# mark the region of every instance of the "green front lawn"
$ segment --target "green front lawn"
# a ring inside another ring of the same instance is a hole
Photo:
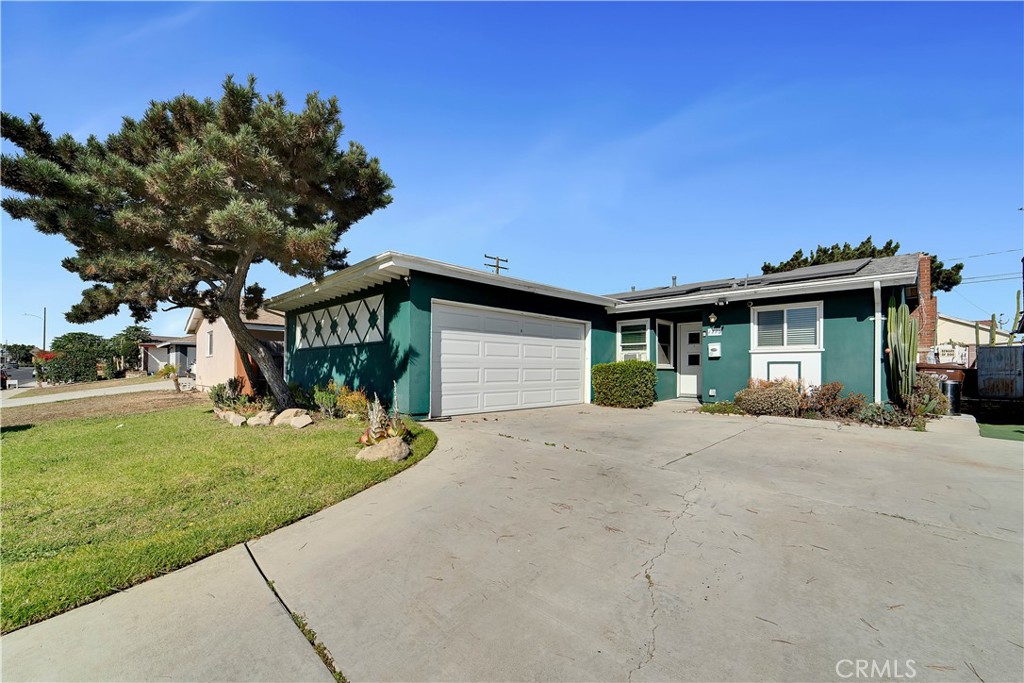
[[[413,455],[403,463],[365,462],[354,458],[363,425],[347,420],[320,421],[302,431],[284,427],[236,428],[214,418],[208,404],[144,414],[62,420],[32,425],[5,427],[2,439],[0,507],[3,519],[0,553],[0,578],[3,588],[0,626],[5,633],[182,566],[210,554],[261,535],[329,506],[393,475],[430,453],[436,442],[435,434],[414,424]]]
[[[1024,425],[1000,424],[983,424],[979,423],[980,433],[984,437],[1011,440],[1024,441]]]

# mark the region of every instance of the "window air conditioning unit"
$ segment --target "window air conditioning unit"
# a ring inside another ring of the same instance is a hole
[[[634,353],[623,353],[623,360],[643,360],[643,353],[632,352]]]

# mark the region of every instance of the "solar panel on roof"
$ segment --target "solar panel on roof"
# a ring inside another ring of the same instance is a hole
[[[761,283],[766,284],[778,284],[813,279],[836,277],[854,274],[870,262],[871,258],[865,258],[852,261],[839,262],[806,267],[787,272],[777,273],[761,276]]]

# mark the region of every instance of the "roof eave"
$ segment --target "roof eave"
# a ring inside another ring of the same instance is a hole
[[[617,300],[602,296],[588,294],[505,276],[500,276],[473,269],[409,255],[392,252],[385,252],[326,277],[321,282],[313,282],[271,298],[265,302],[264,308],[281,313],[315,305],[408,275],[414,271],[560,298],[607,307],[616,304]]]
[[[875,281],[887,286],[913,284],[917,282],[918,272],[914,270],[900,273],[849,278],[841,278],[811,282],[804,282],[763,287],[729,289],[697,295],[690,295],[639,302],[624,302],[608,308],[609,313],[621,313],[695,306],[717,302],[723,299],[728,303],[736,301],[758,300],[768,298],[794,296],[870,288]]]

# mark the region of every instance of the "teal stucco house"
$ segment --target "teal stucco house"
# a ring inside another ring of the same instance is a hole
[[[634,358],[656,362],[658,400],[691,397],[707,402],[729,400],[752,379],[794,378],[811,385],[837,381],[877,402],[889,399],[884,349],[884,312],[890,295],[909,303],[924,332],[934,327],[935,303],[930,290],[930,262],[927,254],[910,254],[808,267],[784,273],[683,284],[602,296],[574,291],[394,252],[387,252],[270,299],[265,308],[286,315],[285,378],[306,386],[334,381],[375,392],[388,401],[395,386],[401,411],[417,417],[434,417],[525,408],[588,403],[591,396],[590,368],[595,364]]]

